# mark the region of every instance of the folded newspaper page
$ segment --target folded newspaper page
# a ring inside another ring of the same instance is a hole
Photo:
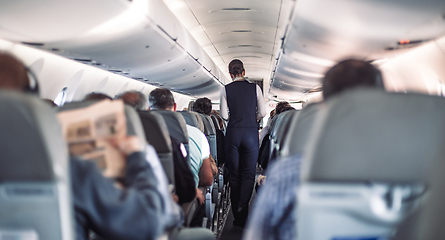
[[[60,112],[58,114],[58,118],[62,126],[62,130],[69,147],[70,154],[81,157],[82,159],[94,161],[102,172],[104,176],[111,178],[117,178],[124,177],[125,173],[125,157],[109,142],[115,139],[124,138],[127,134],[125,113],[124,108],[124,103],[120,100],[104,100],[88,107]]]

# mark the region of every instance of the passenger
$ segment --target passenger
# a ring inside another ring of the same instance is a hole
[[[161,193],[163,197],[164,211],[164,215],[166,219],[166,228],[168,229],[181,226],[183,222],[183,215],[182,211],[179,206],[175,202],[180,201],[177,195],[169,192],[168,184],[169,185],[167,177],[156,152],[153,146],[148,143],[145,148],[146,159],[152,168],[158,182],[157,190]],[[122,99],[124,103],[138,110],[147,109],[147,99],[144,94],[136,91],[129,91],[117,96],[117,99]],[[174,165],[174,171],[181,171],[180,174],[189,174],[191,181],[193,181],[193,177],[190,170],[187,165],[184,159],[181,159],[183,163],[179,163]],[[194,200],[194,194],[193,195],[189,201]],[[194,193],[194,184],[191,189]],[[185,171],[179,167],[184,168],[185,164]]]
[[[179,204],[190,202],[195,199],[196,194],[195,187],[195,183],[193,175],[187,163],[186,156],[184,156],[181,149],[185,149],[182,143],[172,137],[170,137],[172,145],[173,158],[174,166],[175,182],[177,198]],[[143,106],[148,103],[147,98],[142,93],[131,91],[123,94],[117,97],[123,99],[124,103],[134,107]]]
[[[189,125],[186,125],[189,137],[190,149],[191,169],[195,179],[195,187],[202,186],[210,186],[213,182],[213,176],[212,171],[210,165],[210,148],[207,140],[205,135],[197,128]],[[149,98],[150,110],[163,110],[176,111],[176,103],[174,102],[174,98],[171,92],[167,89],[161,88],[157,88],[150,93]],[[202,195],[197,197],[201,202],[205,199]]]
[[[218,124],[220,129],[223,130],[225,129],[224,121],[221,117],[219,112],[215,110],[212,110],[211,113],[211,115],[215,116],[217,118]]]
[[[156,190],[157,183],[150,165],[145,161],[145,157],[141,151],[143,147],[136,137],[127,137],[111,143],[127,158],[126,167],[125,189],[121,190],[115,187],[110,179],[104,177],[93,162],[82,160],[75,157],[70,157],[70,172],[72,188],[72,198],[76,222],[77,239],[88,239],[89,229],[107,239],[157,239],[164,227],[162,212],[161,194]],[[0,88],[4,88],[24,92],[31,88],[26,69],[20,61],[6,53],[0,53]]]
[[[297,239],[296,219],[297,203],[296,199],[300,181],[300,172],[301,156],[292,156],[279,160],[269,168],[267,172],[267,182],[262,188],[258,195],[255,203],[253,212],[244,235],[244,240],[253,239],[257,240],[266,239],[270,240],[281,239]],[[323,96],[325,101],[345,90],[360,86],[378,88],[384,88],[383,81],[379,70],[369,63],[360,60],[349,59],[340,62],[330,69],[325,75],[323,82]]]
[[[201,209],[205,207],[204,203],[205,199],[202,191],[197,187],[201,186],[205,187],[210,186],[213,182],[213,175],[210,163],[211,163],[210,156],[210,146],[204,134],[198,129],[192,126],[186,125],[189,138],[189,148],[190,152],[191,168],[195,181],[196,197],[201,205]],[[149,110],[161,110],[176,111],[176,104],[172,93],[168,89],[162,88],[158,88],[149,93]],[[179,232],[178,239],[216,239],[212,232],[206,229],[198,229],[194,228],[192,229],[184,229]]]
[[[124,103],[131,106],[137,110],[147,110],[148,106],[147,98],[146,97],[143,93],[136,91],[127,91],[117,96],[116,99],[121,99],[125,102]]]
[[[94,93],[94,92],[89,94],[84,97],[83,101],[96,101],[108,99],[109,100],[114,100],[111,97],[105,94],[101,93]]]
[[[249,202],[253,191],[259,147],[258,121],[266,115],[265,102],[261,90],[258,85],[249,82],[244,78],[245,74],[243,64],[240,60],[236,59],[229,62],[229,72],[233,82],[226,85],[221,91],[220,103],[221,117],[229,121],[225,137],[226,159],[226,163],[229,170],[231,193],[232,212],[234,216],[234,220],[233,224],[240,227],[244,227],[248,216],[249,206]]]
[[[193,104],[193,111],[210,116],[212,112],[212,103],[210,99],[206,98],[198,98]]]
[[[277,115],[283,112],[285,111],[283,110],[289,107],[291,107],[291,105],[286,101],[283,101],[279,102],[276,106],[275,111],[275,115]]]

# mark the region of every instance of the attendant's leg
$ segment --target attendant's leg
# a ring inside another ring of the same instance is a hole
[[[244,225],[248,215],[249,202],[251,198],[254,186],[255,179],[257,158],[258,158],[259,146],[258,130],[254,128],[247,128],[242,132],[244,132],[242,142],[240,148],[240,160],[239,168],[240,190],[240,198],[238,207],[239,211],[238,215],[239,215],[241,221],[241,225]]]
[[[231,191],[231,199],[232,211],[234,215],[235,220],[237,220],[237,214],[238,204],[240,197],[239,161],[239,157],[238,148],[239,150],[240,137],[238,129],[228,128],[226,134],[225,138],[226,160],[226,165],[229,172],[229,179]]]

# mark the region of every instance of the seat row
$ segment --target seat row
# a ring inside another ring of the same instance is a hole
[[[295,193],[297,206],[296,214],[298,239],[328,240],[334,239],[439,239],[445,235],[437,235],[442,229],[439,223],[444,217],[439,214],[444,208],[443,193],[445,183],[442,172],[445,153],[445,98],[416,94],[390,93],[376,89],[359,88],[347,91],[325,102],[308,105],[300,111],[291,111],[278,115],[271,126],[271,155],[277,158],[278,163],[286,158],[301,158],[301,170],[298,174],[300,185]]]

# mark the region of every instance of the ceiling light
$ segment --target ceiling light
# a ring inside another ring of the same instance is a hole
[[[251,45],[245,44],[247,45],[239,45],[229,46],[226,48],[246,48],[250,47],[255,48],[262,48],[261,46],[255,45]]]

